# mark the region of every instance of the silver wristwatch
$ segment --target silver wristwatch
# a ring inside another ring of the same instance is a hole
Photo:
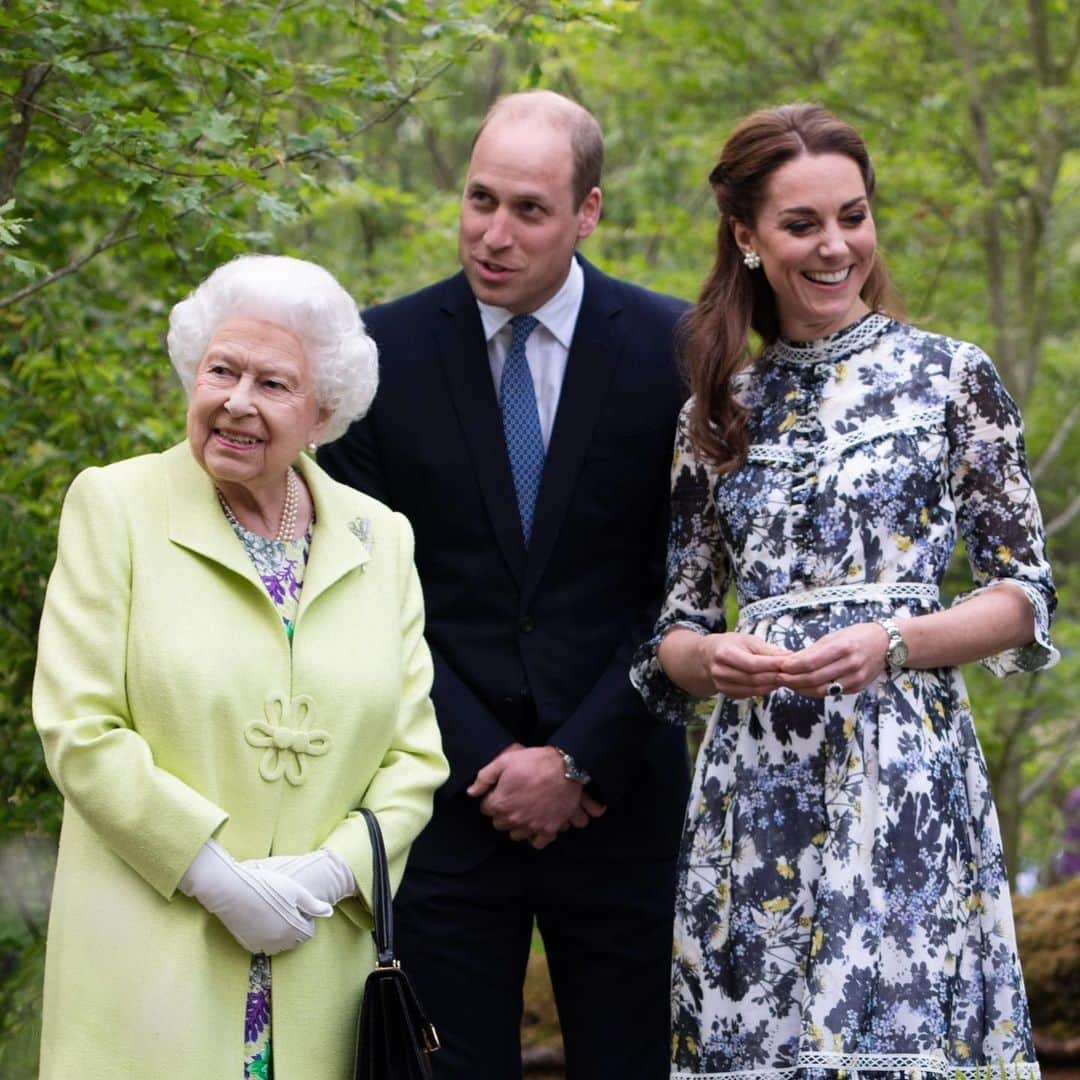
[[[586,786],[591,780],[590,775],[576,764],[571,754],[559,747],[555,746],[554,748],[562,759],[564,767],[564,777],[569,780],[581,783]]]
[[[908,647],[896,623],[890,619],[876,620],[880,626],[885,630],[888,636],[888,642],[885,657],[886,666],[891,675],[895,675],[905,667],[909,653]]]

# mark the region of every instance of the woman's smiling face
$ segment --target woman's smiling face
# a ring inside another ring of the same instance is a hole
[[[761,257],[762,269],[774,291],[782,336],[794,340],[808,340],[822,337],[850,325],[869,310],[860,295],[875,260],[876,233],[863,178],[856,161],[841,154],[801,155],[780,166],[769,178],[764,199],[752,226],[737,222],[733,224],[734,237],[743,251],[753,250]]]
[[[275,323],[239,316],[223,323],[216,330],[198,367],[188,407],[187,422],[188,440],[195,458],[219,486],[237,484],[249,489],[267,488],[280,483],[288,467],[318,431],[327,414],[318,407],[309,363],[299,339],[291,331]]]

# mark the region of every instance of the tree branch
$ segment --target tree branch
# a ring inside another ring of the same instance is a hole
[[[1036,77],[1033,139],[1035,176],[1027,191],[1026,211],[1023,215],[1021,241],[1017,247],[1017,309],[1024,324],[1024,363],[1018,373],[1022,402],[1034,384],[1040,367],[1048,317],[1049,291],[1047,284],[1048,267],[1052,265],[1047,239],[1053,208],[1053,198],[1064,156],[1073,143],[1073,127],[1068,109],[1061,106],[1055,89],[1069,69],[1063,69],[1060,76],[1054,63],[1050,40],[1051,33],[1045,0],[1027,0],[1028,30],[1032,63]]]
[[[1042,672],[1036,671],[1027,679],[1024,687],[1022,704],[1012,715],[1012,723],[1002,720],[1003,735],[1001,752],[998,757],[999,761],[998,776],[1003,775],[1012,763],[1014,747],[1022,732],[1027,730],[1036,711],[1036,693]],[[997,778],[992,776],[993,786],[997,786]]]
[[[202,180],[219,178],[222,174],[216,172],[212,168],[205,172],[187,172],[158,165],[151,160],[128,153],[114,143],[103,144],[103,149],[111,153],[125,162],[165,176],[175,176],[184,179]],[[31,111],[39,112],[66,128],[80,135],[85,135],[87,125],[83,126],[50,109],[30,101],[25,102]],[[13,95],[0,89],[0,96],[10,98],[18,104],[18,95]]]
[[[1019,793],[1019,801],[1021,806],[1026,805],[1049,783],[1059,774],[1069,760],[1072,752],[1080,742],[1080,719],[1073,718],[1073,729],[1061,752],[1056,756],[1055,760],[1048,764],[1037,777],[1027,784]]]
[[[1066,56],[1061,67],[1060,81],[1064,83],[1075,62],[1080,51],[1080,6],[1074,9],[1074,23],[1072,38],[1067,44]]]
[[[73,258],[65,265],[32,283],[5,297],[0,297],[0,309],[16,303],[34,294],[61,279],[75,272],[102,252],[136,238],[139,234],[137,229],[124,233],[134,218],[134,212],[129,212],[124,218],[86,253]]]
[[[20,168],[27,138],[31,124],[33,99],[44,83],[51,69],[51,65],[46,63],[33,64],[25,70],[13,99],[17,110],[17,118],[10,124],[0,163],[0,205],[5,204],[11,197]]]
[[[1045,532],[1048,537],[1064,529],[1080,512],[1080,492],[1072,497],[1072,499],[1067,507],[1045,525]]]
[[[1080,401],[1076,401],[1059,425],[1048,445],[1032,468],[1031,475],[1033,481],[1037,481],[1046,469],[1057,457],[1071,432],[1080,418]]]
[[[936,295],[940,282],[951,259],[953,246],[959,228],[954,222],[949,229],[948,236],[945,244],[939,246],[942,252],[941,257],[937,260],[921,296],[914,306],[915,313],[919,316],[925,315],[932,298]]]
[[[1013,343],[1008,333],[1008,320],[1004,274],[1001,210],[996,195],[997,174],[986,113],[983,104],[985,94],[978,75],[978,59],[965,31],[956,0],[942,0],[942,7],[946,14],[956,55],[960,61],[967,90],[967,109],[973,132],[977,170],[986,203],[984,214],[985,227],[984,240],[989,280],[990,314],[996,335],[995,355],[1009,380],[1016,386],[1016,370]]]
[[[1054,79],[1054,74],[1050,48],[1046,12],[1045,0],[1027,0],[1029,33],[1038,81],[1043,86],[1050,85]]]

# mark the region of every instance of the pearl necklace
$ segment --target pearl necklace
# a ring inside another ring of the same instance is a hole
[[[300,494],[300,485],[295,471],[290,465],[286,477],[286,493],[278,529],[274,539],[278,542],[291,541],[295,536]],[[230,524],[242,528],[221,490],[214,488],[224,513]]]

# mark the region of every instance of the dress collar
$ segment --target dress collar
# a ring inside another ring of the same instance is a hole
[[[767,359],[798,365],[839,362],[868,347],[881,336],[892,323],[892,319],[878,312],[870,312],[851,324],[825,337],[810,341],[792,341],[780,338],[766,348],[764,355]]]

